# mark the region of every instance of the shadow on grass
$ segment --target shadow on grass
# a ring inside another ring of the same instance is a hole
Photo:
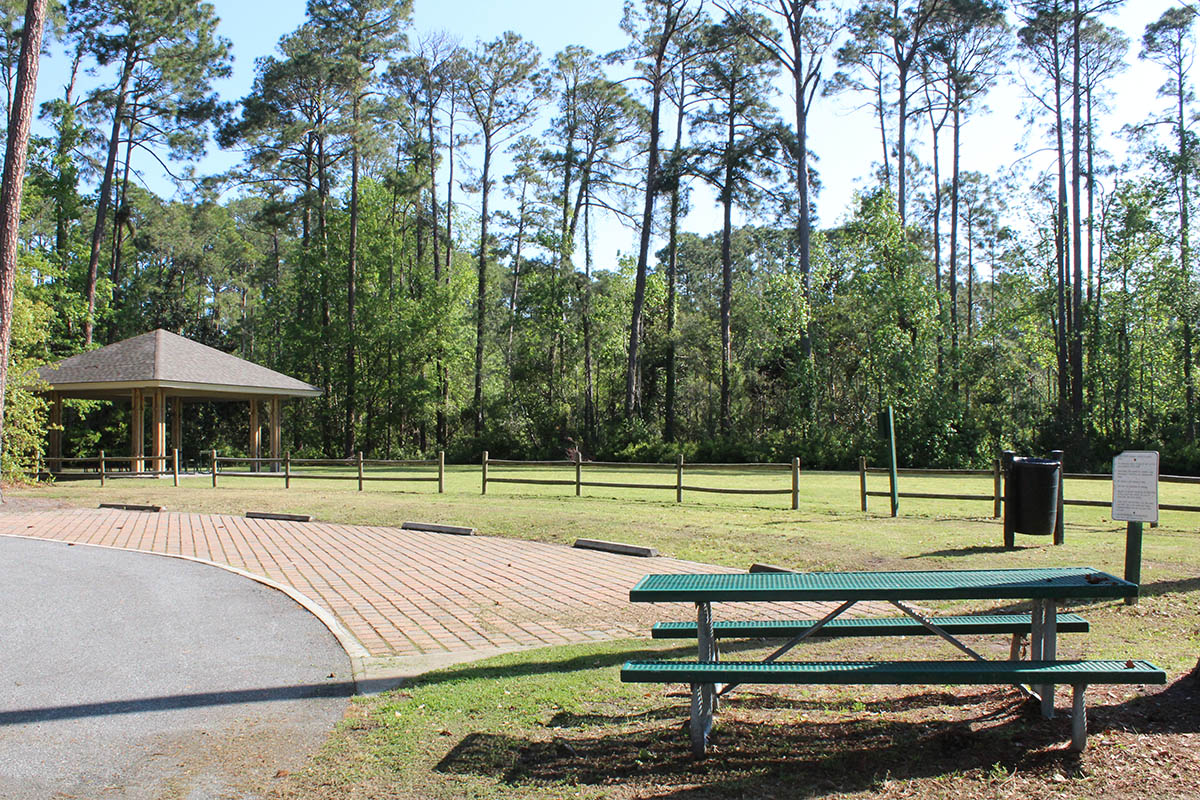
[[[1153,596],[1200,591],[1200,578],[1188,578],[1190,579],[1158,581],[1140,584],[1140,595],[1145,596]]]
[[[905,713],[927,708],[963,707],[978,704],[978,698],[957,694],[947,691],[929,691],[898,698],[871,699],[829,698],[795,698],[747,688],[723,697],[721,702],[741,711],[763,711],[842,712],[849,714],[876,714]],[[679,698],[681,705],[633,715],[559,712],[546,725],[551,728],[592,727],[599,725],[625,725],[648,718],[679,719],[681,713],[686,716],[690,693],[685,690],[665,692],[664,697]]]
[[[695,659],[697,655],[697,645],[691,639],[691,643],[668,648],[655,648],[633,647],[627,650],[612,651],[557,659],[551,658],[514,664],[489,664],[457,666],[424,674],[405,685],[407,689],[459,681],[509,679],[548,674],[560,675],[570,672],[617,666],[631,660],[666,659]],[[763,642],[754,640],[722,640],[720,650],[724,656],[763,648]]]
[[[965,722],[934,721],[906,722],[860,713],[827,722],[786,722],[765,724],[728,717],[719,720],[711,738],[712,757],[699,761],[690,756],[685,719],[608,734],[594,735],[589,726],[598,720],[583,718],[580,726],[548,741],[533,741],[503,734],[473,732],[460,741],[434,769],[445,774],[496,776],[512,787],[559,784],[600,786],[632,783],[655,786],[657,797],[817,797],[834,790],[851,792],[871,790],[886,776],[898,779],[940,776],[974,768],[988,769],[999,762],[1011,768],[1027,762],[1028,750],[1050,748],[1063,741],[1063,724],[1044,723],[1024,713],[1022,704],[1015,702],[967,721],[977,723],[1000,716],[1005,721],[978,731]],[[902,698],[891,705],[898,714],[911,707],[938,704],[944,693],[936,692],[932,698]],[[1061,750],[1056,761],[1075,759]],[[634,724],[638,721],[616,719],[613,724]]]
[[[1149,598],[1183,594],[1200,591],[1200,577],[1176,580],[1166,580],[1139,584],[1139,598]],[[1119,610],[1127,606],[1123,600],[1074,598],[1059,607],[1060,612],[1078,611],[1090,608],[1111,607]],[[993,614],[1016,613],[1029,613],[1031,609],[1031,601],[1020,601],[991,608],[981,613]]]
[[[976,555],[997,554],[1009,552],[1010,548],[1006,548],[1002,545],[988,546],[981,545],[977,546],[932,551],[905,557],[905,560],[912,560],[941,557],[964,557]]]
[[[1139,696],[1124,702],[1105,705],[1095,705],[1089,712],[1089,727],[1092,731],[1127,730],[1152,734],[1191,734],[1200,733],[1200,671],[1194,671],[1184,675],[1158,692]]]
[[[1017,697],[973,694],[964,699],[943,690],[861,704],[841,718],[828,716],[830,704],[811,701],[778,703],[766,696],[741,697],[720,714],[711,739],[712,757],[698,761],[690,756],[685,705],[634,715],[559,714],[550,723],[559,735],[541,742],[505,734],[477,732],[465,736],[435,767],[438,773],[457,775],[497,776],[510,787],[568,785],[600,786],[627,785],[653,786],[657,798],[808,797],[879,790],[884,781],[934,779],[975,771],[981,774],[1001,768],[1010,773],[1053,775],[1080,771],[1082,757],[1066,749],[1070,729],[1069,714],[1043,721],[1035,705]],[[1089,709],[1091,735],[1117,730],[1156,734],[1194,733],[1200,728],[1199,687],[1191,674],[1158,693]],[[956,719],[894,719],[908,712],[943,704],[979,706],[978,713],[959,714]],[[790,711],[809,708],[828,715],[819,721],[797,717]],[[783,709],[779,720],[757,721],[761,708]]]

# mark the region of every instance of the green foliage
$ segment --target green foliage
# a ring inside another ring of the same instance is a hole
[[[230,64],[210,6],[185,0],[81,0],[68,10],[83,72],[99,67],[107,88],[45,104],[48,135],[32,144],[22,235],[30,274],[17,295],[26,318],[14,359],[59,358],[80,351],[90,315],[97,347],[160,326],[312,383],[323,397],[289,404],[284,448],[299,456],[416,456],[561,458],[571,442],[595,459],[786,461],[798,455],[808,467],[852,467],[860,455],[882,462],[879,413],[894,407],[902,464],[986,466],[1000,449],[1070,449],[1073,469],[1102,468],[1114,452],[1133,446],[1161,449],[1166,470],[1200,469],[1194,346],[1198,309],[1188,187],[1198,185],[1189,78],[1193,15],[1175,9],[1147,29],[1142,55],[1166,71],[1169,114],[1131,132],[1150,169],[1144,181],[1122,174],[1094,210],[1094,269],[1078,306],[1062,308],[1064,236],[1054,176],[1040,177],[1030,191],[954,166],[949,188],[926,182],[922,154],[891,150],[901,100],[916,132],[918,99],[977,108],[1009,41],[996,3],[863,3],[849,18],[856,37],[842,49],[836,87],[876,91],[883,157],[879,188],[868,185],[842,223],[822,231],[797,208],[801,134],[774,116],[774,80],[784,44],[783,33],[747,11],[715,23],[694,5],[671,0],[630,4],[623,25],[633,42],[608,60],[626,60],[659,99],[682,102],[681,142],[647,181],[650,115],[596,54],[572,45],[548,61],[515,32],[467,48],[436,34],[408,42],[409,2],[313,0],[306,21],[258,64],[254,87],[233,119],[210,85]],[[686,209],[688,180],[700,177],[712,185],[729,220],[718,232],[679,233],[671,288],[666,248],[656,264],[641,253],[603,264],[593,257],[602,215],[641,222],[632,209],[678,187]],[[172,199],[156,196],[119,170],[104,226],[79,181],[96,177],[96,152],[195,159],[217,121],[220,145],[245,152],[225,195],[203,180]],[[65,455],[126,452],[130,419],[126,404],[72,406]],[[1062,87],[1070,20],[1033,3],[1019,39],[1044,82]],[[185,459],[202,450],[245,452],[245,417],[225,406],[196,404],[184,432]],[[1121,62],[1126,40],[1090,16],[1081,25],[1087,103]],[[14,360],[12,453],[34,459],[44,411]],[[1064,404],[1063,314],[1082,321],[1083,411]],[[830,47],[822,21],[810,15],[795,45],[814,56]],[[632,402],[626,387],[635,296],[641,304]],[[913,207],[943,214],[936,248],[930,217],[917,221]],[[819,80],[795,99],[816,103]],[[5,6],[8,42],[16,7]],[[956,247],[952,280],[945,244]]]
[[[36,299],[31,273],[39,270],[39,256],[32,254],[20,259],[13,310],[9,361],[4,400],[3,440],[0,444],[0,478],[6,482],[24,482],[35,476],[42,462],[48,418],[48,406],[45,395],[37,393],[43,386],[35,371],[45,360],[49,343],[50,323],[54,316],[54,309]]]

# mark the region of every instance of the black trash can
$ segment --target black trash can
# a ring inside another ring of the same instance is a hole
[[[1028,535],[1054,535],[1058,520],[1059,494],[1061,490],[1061,462],[1052,459],[1017,457],[1013,459],[1009,479],[1009,486],[1014,496],[1012,506],[1013,518],[1011,522],[1013,531]]]

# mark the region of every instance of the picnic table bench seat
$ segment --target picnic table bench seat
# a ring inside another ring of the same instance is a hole
[[[1068,684],[1073,687],[1072,750],[1081,751],[1086,747],[1086,714],[1084,695],[1087,686],[1094,684],[1166,684],[1166,672],[1147,661],[1083,660],[1031,661],[835,661],[713,662],[647,660],[626,662],[620,671],[623,682],[713,684],[723,683],[869,685],[1045,684]],[[703,755],[711,721],[711,713],[692,707],[692,742],[698,755]]]
[[[831,620],[811,634],[813,638],[925,635],[933,633],[919,621],[910,617],[854,618],[838,618]],[[929,621],[951,634],[995,634],[1030,635],[1032,628],[1031,615],[1019,613],[933,617]],[[793,620],[737,621],[714,621],[713,628],[715,638],[741,638],[762,639],[791,637],[805,633],[817,625],[820,620],[798,619]],[[695,639],[697,635],[697,622],[660,622],[653,626],[651,634],[654,639]],[[1089,624],[1085,618],[1073,613],[1057,614],[1057,632],[1089,632]]]

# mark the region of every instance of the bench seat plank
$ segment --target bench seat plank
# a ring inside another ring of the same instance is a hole
[[[912,617],[869,618],[846,618],[838,617],[812,634],[813,638],[921,635],[933,633]],[[932,617],[931,622],[952,634],[1030,634],[1032,626],[1030,614],[993,614],[983,615]],[[714,633],[717,638],[784,638],[802,634],[816,625],[817,620],[804,619],[798,620],[740,621],[723,621],[714,623]],[[659,622],[652,627],[652,639],[695,639],[697,635],[696,622]],[[1068,613],[1057,616],[1057,632],[1086,632],[1090,629],[1087,620],[1077,614]]]
[[[843,661],[706,662],[648,660],[627,662],[621,669],[621,680],[626,682],[692,683],[819,684],[926,684],[1036,684],[1053,683],[1075,685],[1106,684],[1166,684],[1166,673],[1149,661],[1083,660],[1036,661]]]

